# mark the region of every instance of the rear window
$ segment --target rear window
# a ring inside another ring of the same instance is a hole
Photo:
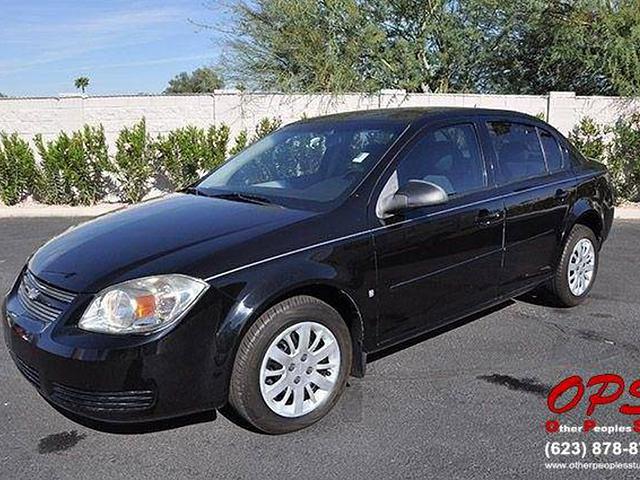
[[[549,171],[554,172],[563,169],[563,157],[562,152],[555,138],[549,133],[543,130],[539,129],[540,139],[545,155],[547,164]]]
[[[563,144],[563,150],[565,157],[567,160],[567,165],[570,165],[576,167],[584,166],[586,164],[586,160],[584,156],[572,145],[567,143],[568,144]]]
[[[541,175],[546,173],[545,160],[535,126],[506,122],[489,122],[488,127],[490,135],[499,164],[502,183],[506,183],[518,180]]]

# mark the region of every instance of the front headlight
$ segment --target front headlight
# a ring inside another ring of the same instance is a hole
[[[208,284],[201,280],[178,274],[171,274],[146,277],[125,282],[108,288],[99,293],[86,310],[79,323],[79,328],[90,331],[103,333],[116,334],[145,333],[165,328],[179,320],[208,288]]]

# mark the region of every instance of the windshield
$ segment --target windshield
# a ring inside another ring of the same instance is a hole
[[[403,130],[405,125],[399,122],[377,121],[343,122],[315,122],[296,124],[277,131],[252,145],[220,167],[200,182],[197,188],[209,194],[227,194],[226,198],[231,198],[228,194],[260,197],[282,205],[304,208],[320,208],[346,197],[375,164]]]

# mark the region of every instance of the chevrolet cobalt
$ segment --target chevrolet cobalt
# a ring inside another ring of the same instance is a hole
[[[349,375],[364,376],[368,355],[538,288],[547,288],[562,306],[578,305],[590,293],[597,275],[599,252],[613,222],[613,194],[606,168],[582,156],[558,131],[536,118],[513,112],[476,109],[391,109],[333,115],[291,123],[254,144],[185,190],[94,219],[64,232],[33,253],[4,300],[2,311],[5,341],[19,370],[49,402],[64,410],[102,422],[140,422],[229,407],[257,429],[272,434],[289,432],[311,425],[330,411],[342,393]]]

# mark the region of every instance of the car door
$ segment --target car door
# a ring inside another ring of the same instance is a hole
[[[550,131],[532,124],[496,119],[485,122],[486,133],[495,159],[498,192],[504,199],[506,212],[504,265],[499,288],[500,294],[513,294],[547,278],[552,272],[563,222],[567,212],[570,197],[575,192],[575,180],[564,164],[563,155],[556,138]]]
[[[473,121],[454,124],[443,124],[425,128],[402,151],[383,177],[377,198],[375,218],[380,225],[373,233],[378,276],[377,291],[379,316],[377,333],[379,343],[384,344],[434,328],[466,312],[473,310],[495,298],[501,262],[503,225],[503,202],[494,199],[483,154],[478,141],[477,128]],[[449,195],[449,201],[442,205],[418,208],[394,215],[385,215],[381,208],[387,195],[391,195],[410,180],[424,180],[440,185]]]

